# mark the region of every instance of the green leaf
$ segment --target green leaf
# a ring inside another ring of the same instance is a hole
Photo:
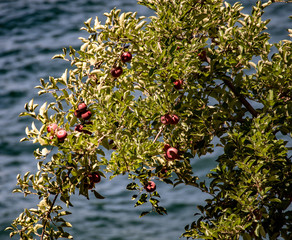
[[[137,190],[138,186],[139,187],[137,183],[131,182],[133,183],[129,183],[126,188],[128,190]]]
[[[140,199],[136,202],[135,207],[139,206],[140,205],[145,204],[147,201],[147,195],[148,194],[144,193],[142,195],[141,193]]]
[[[92,191],[97,199],[104,199],[106,198],[97,192],[98,191],[93,190]]]
[[[145,211],[141,213],[139,217],[141,218],[142,217],[150,213],[149,211]]]
[[[251,236],[249,235],[251,234],[245,233],[243,235],[243,240],[252,240]]]
[[[71,228],[72,227],[71,223],[67,222],[62,223],[60,226],[63,227],[70,227]]]

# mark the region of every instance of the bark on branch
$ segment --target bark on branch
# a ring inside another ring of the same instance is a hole
[[[239,100],[246,108],[252,115],[253,117],[257,117],[258,113],[257,112],[246,99],[242,94],[240,94],[235,87],[232,82],[227,76],[222,76],[221,79],[229,88]]]

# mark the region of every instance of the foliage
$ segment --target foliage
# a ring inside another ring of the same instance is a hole
[[[194,222],[185,227],[184,237],[199,239],[246,239],[290,239],[292,227],[291,222],[292,178],[291,151],[292,111],[292,52],[292,41],[284,40],[276,44],[269,43],[269,35],[266,31],[268,22],[261,19],[264,11],[273,1],[263,3],[257,2],[250,14],[244,14],[240,3],[231,4],[217,0],[141,0],[137,2],[154,10],[156,15],[146,19],[132,12],[122,13],[117,8],[104,15],[108,18],[103,26],[98,18],[88,19],[82,29],[88,32],[88,38],[80,38],[82,45],[79,50],[71,48],[63,49],[63,53],[54,57],[63,59],[72,65],[60,78],[50,77],[48,81],[41,79],[41,85],[37,86],[39,95],[50,94],[54,100],[39,107],[33,100],[26,104],[22,116],[31,116],[37,123],[26,129],[26,136],[20,141],[30,141],[42,145],[33,153],[38,161],[38,172],[17,177],[19,187],[15,191],[39,196],[40,201],[36,209],[25,209],[9,228],[11,235],[19,234],[21,239],[32,239],[38,236],[42,239],[74,238],[63,229],[72,225],[63,218],[69,214],[57,201],[63,201],[69,208],[71,195],[77,193],[89,198],[89,190],[99,199],[105,198],[93,188],[92,173],[105,178],[105,172],[111,178],[125,173],[129,178],[128,190],[134,191],[135,207],[150,202],[153,211],[163,215],[167,210],[159,204],[159,189],[143,189],[149,181],[161,181],[174,186],[181,184],[191,185],[210,195],[205,206],[198,206],[201,213],[195,214]],[[192,167],[193,159],[214,151],[215,145],[224,148],[223,154],[217,158],[217,167],[208,173],[209,182],[200,181]],[[90,120],[79,117],[78,107],[81,102],[85,103],[92,114]],[[123,52],[130,52],[133,58],[129,62],[122,61],[120,57]],[[112,68],[122,67],[122,75],[113,77]],[[59,128],[68,132],[64,141],[57,136]],[[167,153],[171,147],[179,151],[173,159]],[[53,122],[59,126],[56,130],[47,129]],[[162,117],[170,119],[168,123],[161,121]],[[171,121],[171,116],[175,116],[178,122]],[[83,131],[73,128],[82,125]],[[109,150],[110,158],[104,154]]]

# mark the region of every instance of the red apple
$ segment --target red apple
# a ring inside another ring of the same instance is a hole
[[[149,181],[145,184],[144,189],[148,192],[152,192],[156,190],[156,185],[153,181]]]
[[[205,50],[202,50],[199,54],[198,52],[198,57],[199,57],[201,61],[207,61],[207,54]]]
[[[160,118],[162,124],[167,125],[168,123],[168,121],[165,115],[161,116],[161,120]]]
[[[50,132],[55,132],[55,131],[58,127],[59,126],[55,123],[51,123],[53,124],[49,124],[47,127],[47,131]]]
[[[183,81],[182,79],[177,79],[179,80],[175,80],[174,83],[174,88],[178,90],[182,89]]]
[[[174,148],[175,147],[171,147],[167,149],[166,154],[167,159],[172,160],[178,159],[179,158],[179,154],[178,149]]]
[[[101,177],[99,173],[97,172],[93,172],[88,175],[88,176],[90,180],[90,183],[99,183],[101,181]]]
[[[171,115],[171,120],[170,124],[176,125],[179,121],[180,120],[178,116],[175,114],[173,115]]]
[[[113,67],[110,71],[111,75],[115,78],[116,78],[122,75],[123,71],[122,67]]]
[[[61,130],[58,130],[56,135],[58,139],[59,142],[64,142],[64,141],[67,136],[67,132],[63,129],[59,129]]]
[[[84,126],[85,125],[79,124],[75,126],[75,131],[81,132],[85,132],[85,130],[83,130]]]
[[[82,130],[84,126],[80,124],[79,124],[75,126],[75,131],[82,132]]]
[[[84,103],[80,103],[78,106],[78,111],[82,113],[83,113],[87,111],[87,105]]]
[[[172,119],[170,115],[168,114],[164,114],[166,115],[161,116],[161,123],[165,125],[167,125],[171,123]]]
[[[121,61],[125,63],[126,62],[127,62],[131,61],[132,57],[132,54],[129,52],[123,52],[121,56]]]
[[[88,134],[92,134],[92,132],[91,132],[82,128],[84,128],[84,125],[80,124],[79,124],[75,126],[75,131],[82,132]]]
[[[84,120],[86,120],[90,119],[92,115],[91,111],[87,110],[89,111],[84,112],[86,113],[81,114],[81,118]]]
[[[174,125],[178,123],[180,119],[179,118],[176,114],[171,115],[167,114],[166,114],[162,116],[161,117],[161,123],[165,125],[173,124]]]

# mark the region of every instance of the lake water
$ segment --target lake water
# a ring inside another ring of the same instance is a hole
[[[18,173],[23,174],[27,171],[36,172],[36,161],[33,156],[34,145],[18,142],[25,134],[24,129],[32,120],[28,118],[19,118],[18,114],[23,111],[23,105],[33,97],[38,101],[37,92],[33,87],[39,84],[39,78],[48,79],[49,75],[57,77],[62,74],[66,66],[61,60],[50,60],[56,54],[60,54],[63,47],[73,46],[77,48],[81,45],[78,37],[82,36],[87,37],[85,33],[78,30],[88,18],[97,16],[104,21],[103,13],[108,12],[115,7],[119,8],[123,11],[137,11],[139,15],[148,16],[152,14],[148,9],[136,4],[136,0],[107,1],[101,0],[0,0],[0,130],[0,240],[9,240],[9,232],[2,231],[26,208],[35,207],[36,201],[34,197],[25,198],[20,194],[11,193],[16,184],[16,177]],[[168,209],[168,216],[151,215],[139,218],[143,208],[133,208],[134,204],[131,200],[131,193],[125,189],[127,178],[119,177],[111,181],[103,180],[98,186],[98,191],[107,198],[103,200],[95,199],[92,195],[90,200],[77,196],[73,197],[74,208],[69,209],[73,213],[68,219],[73,225],[71,232],[77,240],[93,239],[104,240],[177,240],[183,231],[185,225],[191,223],[198,204],[202,204],[205,196],[194,188],[179,186],[173,190],[170,185],[158,184],[159,192],[162,197],[161,204]],[[272,19],[269,25],[272,38],[271,42],[275,42],[287,37],[287,28],[292,28],[291,21],[287,18],[292,11],[292,4],[276,4],[268,9],[266,16]],[[220,153],[216,150],[215,154],[198,159],[194,159],[194,168],[198,176],[203,177],[209,170],[215,166],[215,157]]]

